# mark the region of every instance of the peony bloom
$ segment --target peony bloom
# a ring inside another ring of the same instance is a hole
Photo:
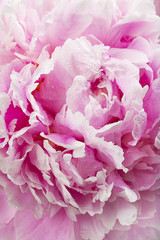
[[[160,239],[160,84],[160,32],[159,1],[147,0],[19,0],[7,1],[3,0],[0,4],[0,204],[0,240],[122,240],[156,240]]]

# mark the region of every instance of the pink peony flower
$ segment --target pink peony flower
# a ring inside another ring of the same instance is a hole
[[[128,240],[160,240],[160,82],[160,30],[159,1],[147,0],[40,0],[13,0],[11,1],[0,1],[0,134],[0,240],[117,240],[121,239]]]

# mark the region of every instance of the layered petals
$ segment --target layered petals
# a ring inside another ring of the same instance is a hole
[[[19,0],[17,1],[0,1],[0,204],[0,239],[5,240],[65,240],[111,240],[160,239],[160,229],[159,206],[160,200],[160,109],[159,105],[160,95],[160,30],[159,1],[155,0],[57,0],[32,0]]]

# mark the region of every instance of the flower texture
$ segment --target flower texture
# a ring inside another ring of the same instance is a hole
[[[160,31],[160,9],[159,1],[145,0],[15,0],[6,1],[2,0],[0,4],[0,180],[0,240],[9,240],[136,240],[160,240],[160,45],[159,41]]]

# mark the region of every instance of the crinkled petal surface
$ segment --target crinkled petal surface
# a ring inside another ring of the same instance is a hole
[[[160,58],[160,0],[13,0],[9,1],[0,0],[0,240],[116,240],[120,239],[129,240],[159,240],[160,236]]]

